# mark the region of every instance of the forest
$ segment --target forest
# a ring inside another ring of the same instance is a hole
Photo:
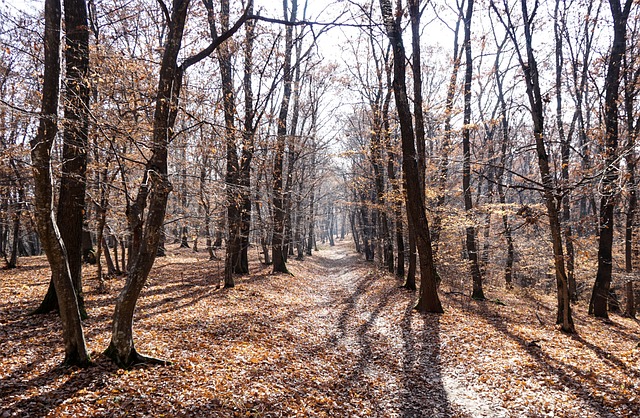
[[[640,417],[640,324],[636,318],[640,298],[640,209],[638,205],[640,118],[640,2],[631,0],[281,0],[5,0],[0,3],[0,363],[0,416],[121,416]]]

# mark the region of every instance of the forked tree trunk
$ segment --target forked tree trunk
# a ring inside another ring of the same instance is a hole
[[[65,249],[53,211],[53,196],[51,172],[51,151],[57,132],[57,119],[60,65],[60,41],[61,9],[59,0],[45,0],[44,78],[42,94],[41,116],[37,134],[31,142],[31,155],[34,181],[35,207],[35,218],[39,235],[50,265],[59,307],[65,347],[65,364],[72,365],[86,366],[91,362],[86,347],[79,309],[70,272]]]
[[[394,269],[396,277],[404,279],[405,271],[405,251],[403,225],[402,206],[402,200],[398,197],[402,196],[401,181],[397,180],[395,164],[396,156],[391,140],[389,118],[389,106],[392,95],[392,90],[388,88],[385,98],[382,111],[383,131],[383,141],[385,145],[387,154],[387,174],[394,198],[395,235],[397,255]],[[410,281],[405,281],[403,287],[412,290],[416,290],[415,279],[415,273]],[[387,74],[388,83],[390,86],[390,74]]]
[[[443,313],[443,309],[437,293],[437,285],[429,229],[425,211],[424,198],[420,191],[419,171],[416,158],[413,127],[406,85],[406,58],[400,26],[402,13],[394,13],[397,17],[395,20],[391,0],[379,0],[385,27],[393,52],[394,75],[393,82],[393,89],[400,123],[403,157],[403,169],[407,190],[407,215],[411,219],[410,226],[415,232],[416,244],[420,258],[421,283],[419,299],[415,309],[421,312]]]
[[[135,201],[128,211],[128,219],[132,234],[129,270],[125,286],[117,299],[113,319],[111,342],[105,353],[109,357],[120,367],[127,367],[139,363],[157,363],[164,364],[168,362],[139,355],[134,346],[132,327],[134,310],[141,291],[145,284],[155,259],[160,238],[159,231],[163,224],[169,194],[172,188],[168,178],[167,162],[169,141],[173,136],[173,130],[178,110],[179,98],[183,75],[187,68],[208,56],[223,42],[239,29],[248,17],[246,11],[232,28],[219,36],[207,48],[188,58],[178,68],[177,60],[180,49],[189,4],[189,0],[175,0],[169,24],[169,32],[167,36],[160,70],[153,127],[152,154],[147,164],[143,181],[140,185]]]

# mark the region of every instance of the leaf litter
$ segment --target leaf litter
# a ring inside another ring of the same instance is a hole
[[[485,292],[503,303],[479,302],[446,291],[446,277],[441,292],[445,315],[422,315],[412,310],[416,295],[398,287],[402,283],[355,255],[348,242],[339,242],[299,262],[291,259],[289,266],[294,276],[269,274],[270,268],[254,264],[250,276],[238,277],[234,289],[216,289],[221,272],[220,262],[207,261],[206,255],[169,247],[169,256],[158,260],[137,307],[134,325],[136,348],[146,354],[172,360],[172,366],[119,370],[100,354],[108,346],[114,301],[123,279],[111,279],[109,293],[99,294],[93,268],[85,266],[85,296],[89,315],[84,328],[95,365],[85,370],[59,368],[63,358],[60,324],[55,315],[28,316],[46,292],[49,276],[44,257],[24,258],[19,269],[0,271],[0,418],[16,416],[115,416],[154,417],[171,416],[278,417],[640,417],[639,324],[635,320],[614,316],[607,322],[588,317],[584,300],[573,308],[578,335],[562,335],[554,325],[554,298],[526,289],[505,290],[495,285]]]

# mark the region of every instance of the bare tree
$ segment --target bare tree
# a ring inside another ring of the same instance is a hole
[[[444,312],[438,296],[430,233],[424,205],[424,197],[420,191],[419,170],[417,165],[412,118],[407,95],[406,78],[406,56],[402,39],[401,22],[402,12],[401,4],[399,0],[395,19],[391,0],[379,0],[385,27],[393,52],[394,74],[393,87],[397,111],[400,123],[403,157],[403,169],[407,190],[407,215],[412,219],[410,224],[415,231],[420,263],[421,282],[419,299],[415,309],[424,312]]]
[[[633,1],[626,0],[623,7],[619,0],[609,0],[613,21],[613,42],[609,56],[605,86],[604,120],[605,126],[605,142],[604,146],[605,168],[602,178],[600,191],[601,195],[599,225],[598,268],[588,312],[598,317],[608,318],[608,303],[612,272],[612,249],[614,226],[614,214],[615,198],[617,194],[618,160],[617,150],[619,139],[618,117],[620,74],[623,58],[626,48],[626,32],[627,22]]]
[[[60,70],[60,39],[61,9],[59,0],[45,0],[45,71],[42,92],[42,102],[40,122],[37,134],[31,142],[31,158],[33,167],[35,202],[35,215],[39,236],[46,253],[52,274],[52,279],[55,287],[62,325],[65,348],[65,364],[72,365],[87,366],[90,362],[90,357],[86,347],[79,308],[69,265],[67,253],[53,211],[53,182],[51,168],[51,151],[57,132],[57,116]]]
[[[523,72],[533,125],[533,130],[540,173],[542,180],[542,191],[546,206],[552,240],[556,278],[558,286],[558,309],[557,322],[562,325],[562,330],[569,333],[575,332],[571,311],[567,278],[564,261],[561,228],[558,208],[556,204],[558,198],[551,171],[544,132],[544,122],[543,99],[541,92],[537,62],[534,53],[532,41],[532,22],[538,7],[538,0],[534,5],[534,9],[529,14],[527,0],[521,0],[522,18],[522,26],[524,30],[524,53],[521,49],[516,32],[516,26],[512,20],[511,10],[505,0],[503,3],[504,9],[500,12],[495,3],[491,1],[491,6],[506,30],[514,45],[520,66]]]

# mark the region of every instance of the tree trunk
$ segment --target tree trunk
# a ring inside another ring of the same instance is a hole
[[[154,262],[160,237],[159,230],[163,224],[166,210],[168,197],[172,187],[168,177],[167,162],[167,147],[174,134],[173,130],[178,110],[180,92],[184,71],[190,66],[205,58],[234,33],[247,18],[246,12],[234,27],[216,39],[204,50],[188,58],[178,67],[177,60],[181,47],[182,38],[189,4],[189,0],[174,0],[174,6],[172,11],[160,70],[153,124],[153,135],[151,143],[152,155],[148,161],[143,180],[139,187],[135,201],[128,209],[128,220],[132,233],[129,272],[125,286],[117,299],[114,313],[111,342],[105,354],[121,367],[127,367],[139,363],[154,363],[167,364],[163,361],[142,356],[134,349],[132,326],[132,321],[136,303]]]
[[[394,76],[393,81],[393,88],[400,125],[403,155],[403,168],[404,176],[407,187],[407,214],[411,220],[410,225],[415,232],[416,242],[420,258],[421,283],[420,294],[416,309],[421,312],[429,312],[442,313],[443,309],[437,293],[437,286],[428,223],[425,212],[424,197],[420,191],[419,170],[417,164],[412,121],[406,86],[406,57],[401,32],[400,19],[403,13],[396,13],[398,19],[394,19],[394,14],[390,0],[379,0],[386,31],[393,51]]]
[[[628,204],[626,214],[625,237],[625,271],[627,275],[631,275],[633,271],[633,255],[634,257],[633,245],[634,231],[638,200],[636,178],[635,172],[637,163],[636,159],[635,148],[636,141],[640,128],[640,120],[636,123],[634,109],[635,96],[637,93],[637,84],[640,77],[640,72],[631,70],[626,53],[624,57],[624,78],[625,82],[624,95],[624,100],[628,138],[627,151],[625,154],[625,159],[627,166],[627,185],[629,192]],[[634,281],[629,278],[625,284],[625,294],[626,298],[625,311],[625,316],[635,319],[636,311],[634,285]]]
[[[273,273],[289,273],[286,264],[285,241],[285,210],[283,190],[283,169],[284,155],[287,133],[287,118],[289,111],[289,105],[292,89],[293,72],[291,63],[293,46],[293,25],[287,25],[285,32],[285,45],[283,69],[283,76],[284,90],[277,120],[277,136],[274,152],[273,185],[273,213],[274,227],[272,245]],[[288,0],[283,0],[285,21],[295,22],[297,13],[297,0],[292,0],[291,18],[288,17]]]
[[[506,42],[506,36],[504,42],[499,46],[495,62],[495,72],[496,84],[498,92],[498,99],[500,104],[501,126],[502,139],[501,148],[501,162],[497,169],[496,176],[497,187],[500,204],[505,208],[506,202],[506,193],[503,184],[503,179],[506,166],[509,143],[509,122],[507,110],[507,105],[505,100],[503,86],[504,74],[500,74],[499,67],[499,61],[503,46]],[[502,221],[504,229],[504,234],[507,247],[507,254],[504,272],[505,284],[508,290],[512,288],[513,277],[514,247],[512,233],[507,212],[503,209]]]
[[[9,269],[15,268],[17,265],[18,255],[20,224],[21,211],[20,208],[21,204],[20,202],[16,212],[13,216],[14,216],[12,228],[13,235],[12,236],[12,244],[11,255],[6,267]]]
[[[620,76],[620,68],[622,64],[622,58],[625,53],[626,45],[626,25],[633,0],[626,0],[623,10],[620,4],[620,0],[609,0],[613,19],[614,35],[605,82],[604,120],[605,124],[605,169],[602,180],[599,225],[598,267],[589,308],[589,313],[597,317],[608,318],[608,303],[612,272],[612,252],[614,221],[614,211],[618,173],[617,149],[618,145],[618,107]]]
[[[555,88],[556,98],[556,118],[558,133],[561,145],[561,154],[562,160],[561,173],[561,177],[565,187],[568,187],[571,144],[571,133],[568,137],[565,133],[562,117],[563,113],[562,102],[562,70],[564,62],[563,57],[562,36],[560,32],[559,21],[559,12],[560,0],[556,0],[556,4],[554,14],[554,27],[556,58],[556,84]],[[577,302],[577,292],[574,271],[575,259],[573,241],[573,232],[571,226],[570,193],[564,193],[562,200],[562,220],[564,227],[567,267],[567,277],[569,289],[569,296],[572,302]]]
[[[471,188],[470,135],[471,111],[472,56],[471,47],[471,22],[473,11],[473,0],[467,0],[467,9],[465,14],[464,27],[465,74],[464,87],[464,111],[462,136],[463,150],[463,184],[464,206],[465,210],[468,214],[472,212],[473,208]],[[478,255],[478,248],[476,240],[476,229],[474,225],[468,225],[466,228],[466,250],[470,263],[471,273],[473,284],[472,298],[478,300],[485,300],[483,290],[481,272]],[[466,222],[474,222],[471,218]]]
[[[521,4],[524,26],[526,58],[522,56],[522,52],[518,47],[519,43],[512,25],[505,23],[495,5],[491,5],[494,11],[500,18],[515,46],[520,65],[523,71],[526,85],[526,90],[531,112],[538,163],[542,181],[544,198],[549,220],[549,225],[552,242],[555,270],[558,289],[558,307],[557,323],[562,324],[562,330],[570,334],[575,332],[571,311],[567,276],[565,270],[561,230],[560,220],[556,203],[557,198],[549,163],[549,159],[546,148],[544,132],[544,121],[543,100],[540,90],[539,77],[536,59],[533,53],[531,25],[532,16],[528,13],[526,0],[521,0]]]
[[[255,117],[254,99],[252,86],[253,64],[253,47],[255,36],[255,21],[250,21],[246,23],[245,38],[244,75],[243,84],[244,90],[245,114],[242,149],[239,178],[241,198],[241,253],[238,273],[245,274],[249,274],[249,263],[248,259],[249,239],[251,227],[251,164],[255,148],[255,135],[256,127],[254,123]],[[253,12],[253,7],[251,4],[247,5],[249,14]]]
[[[60,311],[65,349],[65,364],[72,365],[87,366],[90,362],[90,357],[87,351],[78,304],[64,246],[53,211],[53,196],[51,172],[51,151],[57,132],[57,118],[60,66],[60,41],[61,9],[59,0],[45,0],[44,78],[42,92],[41,116],[37,134],[31,142],[31,157],[33,170],[35,202],[35,215],[37,228],[50,265]]]

